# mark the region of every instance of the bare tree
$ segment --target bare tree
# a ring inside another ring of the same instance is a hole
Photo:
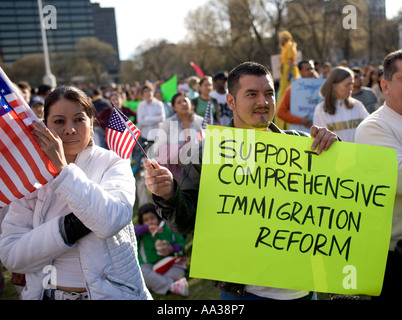
[[[285,16],[287,5],[290,0],[255,0],[255,4],[254,6],[258,11],[263,13],[262,18],[256,21],[262,26],[264,33],[259,35],[258,34],[257,28],[254,23],[254,30],[256,34],[257,38],[271,37],[270,46],[274,48],[279,48],[279,43],[278,39],[280,30],[284,27],[285,20]]]
[[[32,87],[36,87],[42,84],[42,79],[45,73],[44,59],[43,54],[31,54],[25,56],[18,60],[13,63],[11,67],[8,68],[8,75],[13,82],[24,81],[29,82]]]
[[[78,58],[85,58],[89,62],[89,66],[91,70],[91,74],[89,75],[96,83],[100,83],[103,81],[102,74],[107,72],[108,65],[117,63],[116,58],[116,53],[112,46],[109,44],[102,42],[95,38],[81,38],[76,45],[76,53]]]
[[[283,29],[288,29],[293,35],[295,40],[298,44],[298,49],[302,51],[303,57],[323,61],[332,58],[332,62],[338,62],[340,57],[349,59],[364,57],[368,51],[368,37],[372,37],[371,43],[381,43],[381,46],[373,45],[373,56],[379,54],[383,47],[393,48],[392,44],[396,42],[392,28],[393,24],[381,22],[376,23],[371,32],[368,32],[367,19],[367,0],[211,0],[206,4],[190,12],[185,20],[188,33],[185,39],[178,45],[157,42],[142,48],[133,61],[132,72],[142,78],[147,77],[167,79],[175,73],[182,76],[194,75],[194,71],[189,64],[190,60],[196,62],[207,75],[220,70],[229,70],[238,63],[248,60],[256,61],[266,65],[270,65],[270,56],[280,52],[278,41],[279,32]],[[348,30],[342,27],[344,16],[342,12],[343,7],[350,3],[358,9],[358,29]],[[392,40],[386,37],[392,33]]]

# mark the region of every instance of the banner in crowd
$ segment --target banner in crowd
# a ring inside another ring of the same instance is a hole
[[[137,111],[138,107],[138,106],[141,101],[138,100],[134,101],[130,101],[128,100],[124,102],[123,105],[130,108],[131,109],[135,111]],[[131,119],[130,119],[130,120],[134,121]]]
[[[194,69],[199,77],[203,77],[204,75],[204,73],[200,67],[192,61],[190,61],[190,64]]]
[[[173,77],[162,84],[161,83],[161,88],[163,99],[166,102],[170,102],[173,97],[178,91],[178,86],[177,75],[174,75]]]
[[[274,80],[280,80],[281,72],[281,54],[275,54],[277,55],[272,55],[270,59],[271,61],[271,69],[270,71],[272,75]],[[297,65],[302,59],[302,53],[301,51],[297,51],[297,55],[295,64]]]
[[[325,79],[306,78],[299,78],[292,82],[291,87],[290,112],[293,115],[301,118],[309,115],[308,119],[313,120],[314,113],[316,106],[324,99],[320,96],[319,91]],[[311,128],[307,128],[302,125],[290,124],[290,129],[299,130],[304,131],[309,133]]]
[[[191,277],[210,279],[244,284],[342,294],[359,294],[378,295],[381,289],[389,246],[397,175],[397,162],[395,149],[342,142],[335,142],[330,149],[319,155],[310,149],[314,139],[281,134],[214,126],[208,126],[205,142],[190,272]]]

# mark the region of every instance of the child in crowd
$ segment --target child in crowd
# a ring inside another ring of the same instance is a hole
[[[183,266],[177,263],[173,263],[167,271],[160,271],[155,268],[158,262],[167,257],[172,257],[184,251],[186,241],[182,235],[173,233],[157,214],[154,204],[149,203],[140,207],[138,215],[140,224],[135,226],[135,231],[138,242],[138,257],[145,281],[148,288],[158,294],[164,295],[170,292],[184,296],[189,296],[188,282],[184,276],[185,272]]]

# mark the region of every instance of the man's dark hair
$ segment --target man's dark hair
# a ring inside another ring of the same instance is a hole
[[[154,88],[149,85],[143,85],[141,89],[141,94],[143,94],[146,89],[149,89],[151,91],[155,91],[152,89]]]
[[[392,79],[393,74],[397,71],[396,62],[398,60],[402,60],[402,49],[401,49],[391,53],[386,56],[383,63],[384,75],[384,79],[389,81],[393,80]]]
[[[301,70],[303,65],[306,64],[312,65],[311,64],[309,60],[301,60],[298,64],[298,69]]]
[[[48,91],[52,89],[49,85],[47,85],[43,84],[39,86],[38,89],[38,95],[46,94]]]
[[[228,78],[228,92],[235,96],[239,88],[239,82],[240,78],[247,75],[260,76],[264,76],[268,75],[272,80],[272,76],[266,67],[258,63],[252,62],[244,62],[236,67],[229,73]]]

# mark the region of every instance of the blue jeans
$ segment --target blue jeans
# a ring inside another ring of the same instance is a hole
[[[276,300],[274,299],[258,296],[248,292],[245,292],[245,295],[241,297],[231,294],[225,291],[221,290],[221,294],[220,299],[223,300]],[[316,300],[316,296],[314,292],[310,292],[309,294],[303,297],[294,300]]]

